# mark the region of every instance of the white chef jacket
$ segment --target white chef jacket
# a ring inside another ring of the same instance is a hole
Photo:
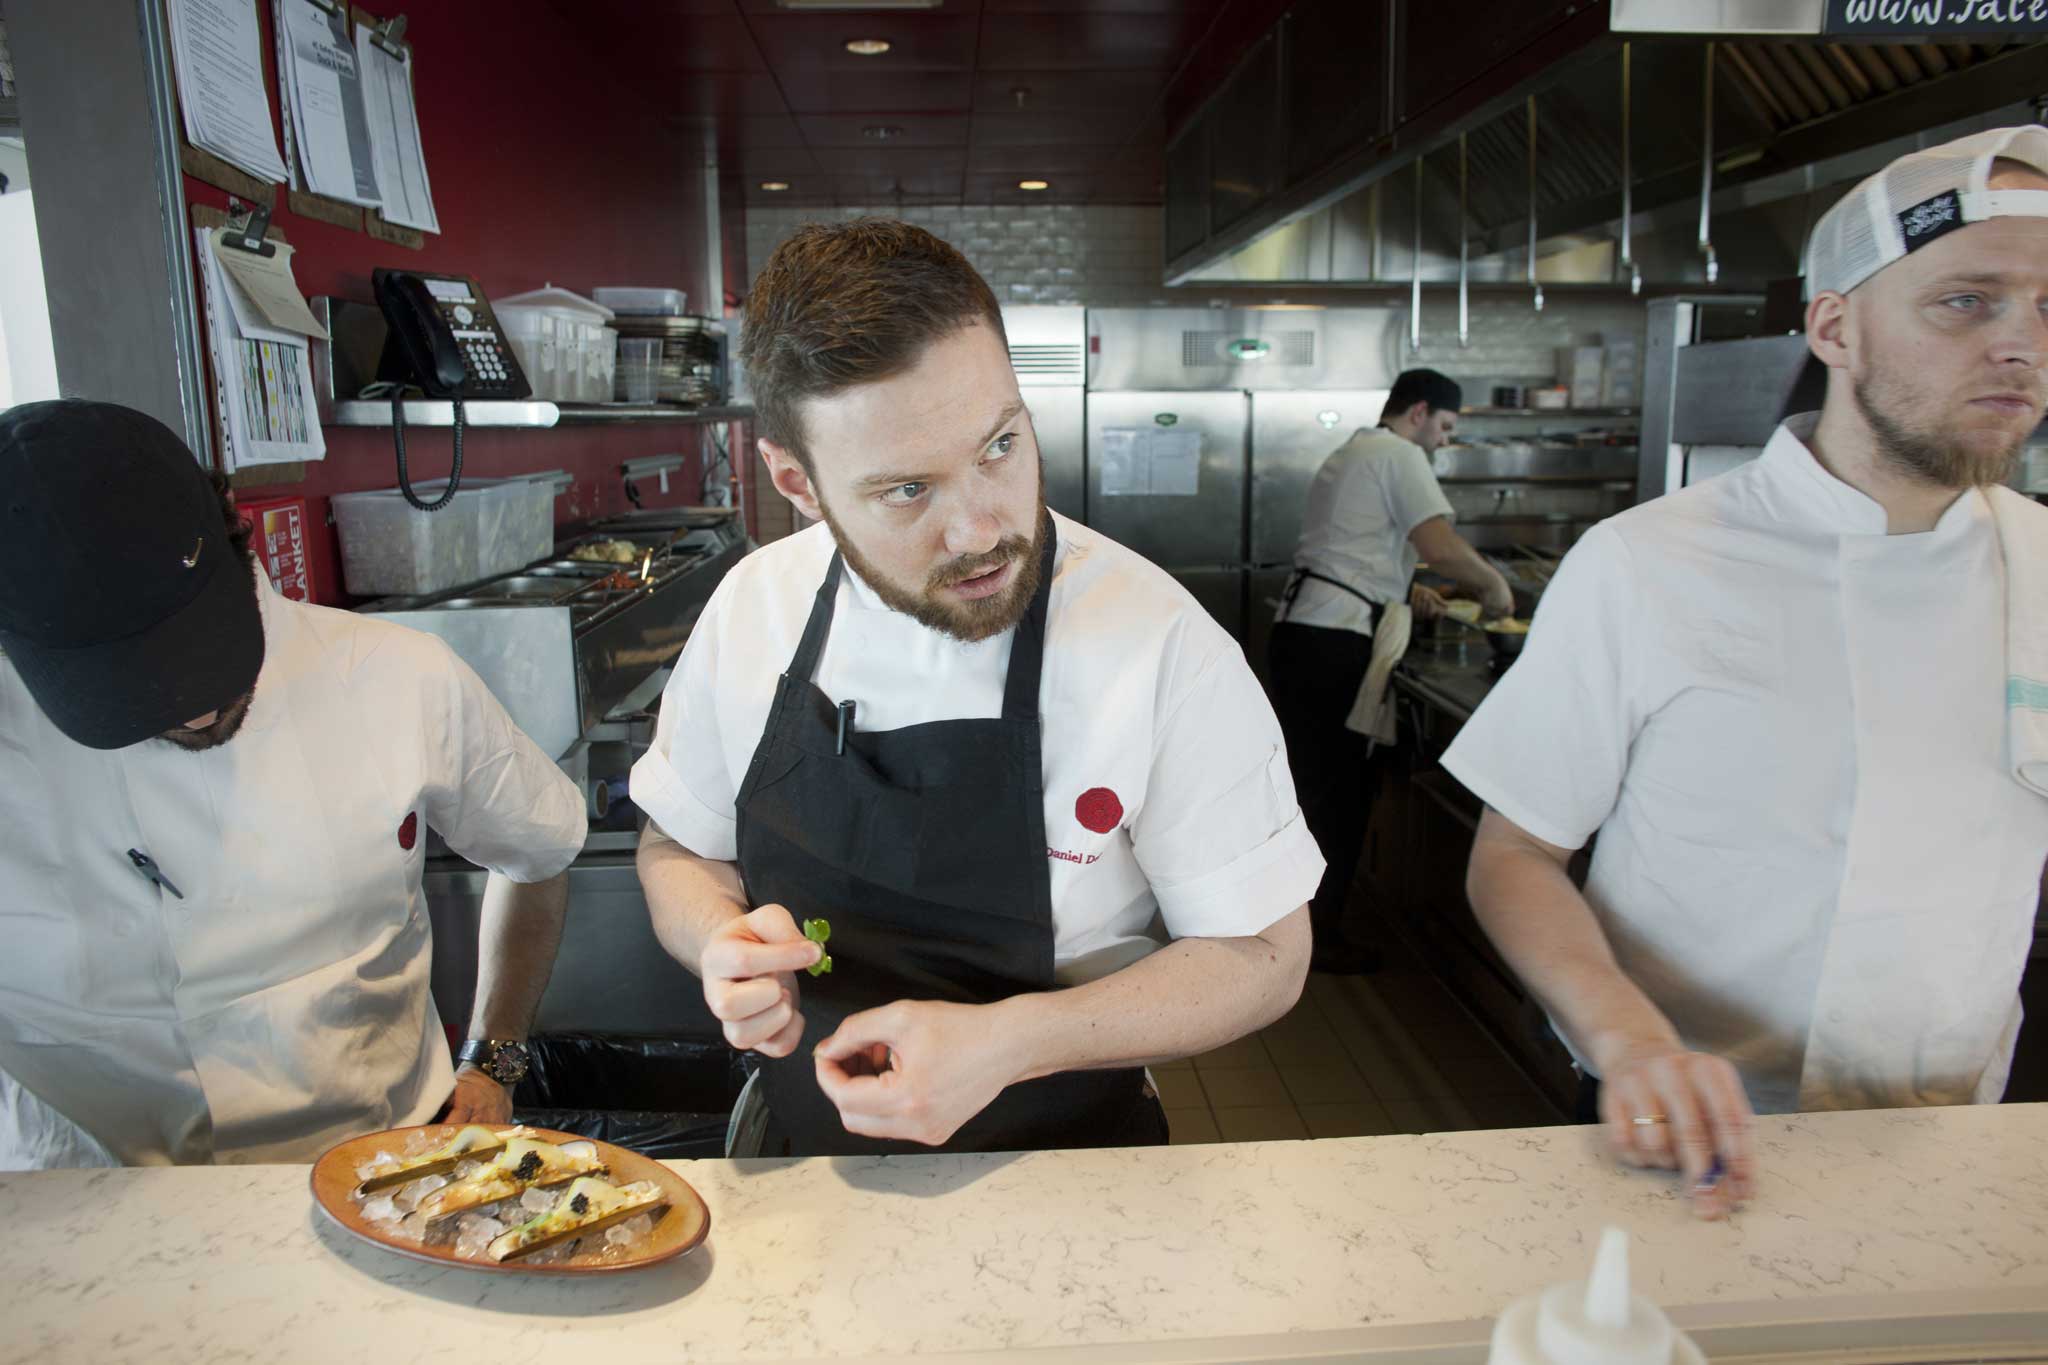
[[[1889,535],[1882,507],[1828,473],[1806,448],[1814,413],[1780,427],[1758,461],[1625,513],[1589,531],[1548,587],[1523,653],[1447,752],[1443,764],[1488,804],[1539,838],[1572,849],[1599,831],[1586,894],[1626,972],[1671,1019],[1688,1046],[1731,1059],[1760,1112],[1997,1101],[2005,1086],[2021,1015],[2017,997],[2048,848],[2048,800],[2018,784],[2006,759],[2005,568],[1985,497],[1965,492],[1927,534]]]
[[[1418,526],[1436,516],[1455,521],[1455,513],[1436,480],[1429,453],[1384,427],[1358,430],[1325,461],[1312,481],[1294,565],[1346,584],[1380,605],[1405,600],[1420,555],[1407,536]],[[1371,609],[1365,601],[1328,583],[1303,579],[1292,607],[1283,609],[1278,620],[1371,635]]]
[[[436,638],[367,616],[294,603],[257,575],[267,652],[241,733],[213,751],[188,752],[156,739],[111,752],[77,746],[45,718],[10,665],[0,658],[0,1056],[0,1168],[92,1160],[96,1145],[129,1164],[308,1160],[345,1135],[427,1120],[451,1093],[452,1063],[429,991],[430,929],[421,883],[428,825],[465,857],[521,883],[547,879],[567,867],[585,839],[583,804],[572,782],[519,731],[474,673]],[[184,898],[161,892],[129,863],[129,848],[149,854]]]
[[[1169,575],[1096,532],[1055,514],[1058,539],[1040,694],[1046,818],[1057,975],[1066,984],[1105,976],[1176,938],[1255,935],[1310,900],[1324,863],[1299,811],[1277,721],[1237,645]],[[632,770],[632,797],[663,832],[703,858],[737,859],[735,798],[762,735],[780,676],[790,662],[835,548],[827,527],[818,525],[753,552],[730,572],[709,601],[664,692],[654,745]],[[971,645],[941,634],[886,606],[848,566],[814,683],[833,700],[854,700],[856,727],[878,731],[943,720],[1000,717],[1013,631]]]

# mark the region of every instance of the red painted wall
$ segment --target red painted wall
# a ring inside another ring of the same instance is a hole
[[[576,27],[543,0],[436,0],[407,6],[423,145],[442,232],[417,252],[290,213],[281,191],[274,221],[296,248],[294,267],[302,292],[371,301],[371,267],[396,266],[469,275],[494,299],[551,283],[585,293],[597,285],[642,284],[685,288],[694,312],[705,312],[706,219],[700,135],[663,122],[672,103],[661,90],[635,87],[631,63],[601,49],[602,36]],[[678,505],[699,500],[701,428],[660,424],[519,431],[469,430],[465,440],[465,473],[486,476],[565,468],[577,482],[557,503],[558,522],[576,522],[629,510],[619,465],[638,456],[681,451],[693,458],[663,496],[652,479],[640,484],[646,506]],[[302,496],[308,500],[309,547],[318,601],[344,603],[338,548],[328,520],[328,498],[334,493],[393,486],[395,474],[390,430],[329,427],[326,460],[309,464],[302,482],[246,489],[243,497]],[[441,477],[447,471],[450,433],[444,428],[407,432],[414,481]],[[726,241],[744,242],[739,196],[722,196]],[[226,193],[187,176],[187,200],[225,208]],[[270,6],[262,5],[266,69],[274,56]],[[727,252],[728,289],[737,292],[744,262]],[[269,69],[274,119],[276,71]]]

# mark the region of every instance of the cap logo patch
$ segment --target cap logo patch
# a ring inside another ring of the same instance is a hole
[[[1910,252],[1947,233],[1963,226],[1959,194],[1951,190],[1916,204],[1898,215],[1904,238],[1905,249]]]
[[[204,545],[204,539],[202,535],[196,542],[193,550],[189,555],[182,558],[181,562],[185,568],[192,569],[196,566],[202,554]]]

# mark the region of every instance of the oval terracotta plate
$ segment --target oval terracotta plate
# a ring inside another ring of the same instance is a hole
[[[458,1255],[453,1244],[428,1245],[407,1240],[364,1218],[351,1194],[358,1183],[357,1170],[381,1151],[400,1152],[413,1133],[430,1132],[436,1144],[453,1139],[461,1125],[444,1124],[379,1131],[344,1141],[325,1152],[312,1167],[310,1186],[317,1204],[326,1215],[350,1234],[402,1256],[425,1262],[484,1271],[533,1275],[594,1275],[639,1270],[673,1259],[698,1247],[709,1233],[709,1211],[701,1197],[687,1182],[659,1162],[612,1144],[551,1130],[528,1128],[525,1133],[540,1141],[560,1143],[590,1140],[609,1167],[614,1184],[652,1179],[669,1194],[670,1206],[636,1256],[599,1263],[594,1252],[552,1263],[496,1262],[485,1258]]]

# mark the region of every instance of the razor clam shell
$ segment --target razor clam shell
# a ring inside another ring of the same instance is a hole
[[[515,1127],[508,1131],[499,1132],[496,1145],[482,1145],[450,1156],[423,1161],[418,1158],[403,1159],[387,1170],[361,1180],[351,1193],[359,1201],[378,1191],[429,1175],[449,1173],[464,1160],[488,1160],[504,1150],[510,1139],[524,1135],[521,1127]]]
[[[590,1167],[571,1170],[544,1170],[540,1178],[529,1181],[513,1181],[508,1189],[498,1189],[486,1196],[455,1206],[438,1205],[431,1213],[424,1214],[427,1221],[437,1223],[486,1204],[517,1198],[529,1188],[550,1188],[566,1184],[584,1176],[608,1177],[610,1169],[599,1160]],[[459,1184],[442,1187],[446,1190],[458,1189]]]
[[[657,1226],[670,1209],[669,1201],[664,1191],[645,1202],[622,1207],[598,1218],[567,1228],[543,1238],[500,1254],[495,1249],[499,1242],[516,1235],[518,1228],[513,1229],[493,1240],[486,1250],[486,1255],[501,1263],[518,1259],[569,1239],[586,1236],[643,1213],[651,1214]]]

